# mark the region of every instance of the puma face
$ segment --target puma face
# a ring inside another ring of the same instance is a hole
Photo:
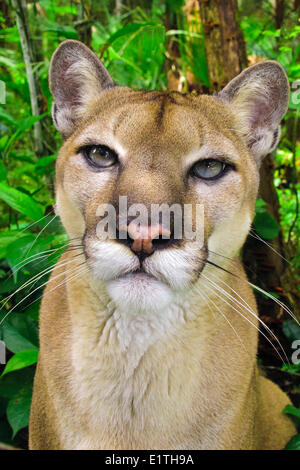
[[[233,257],[242,246],[249,230],[253,215],[258,186],[258,170],[262,157],[277,144],[280,121],[286,111],[288,103],[288,82],[283,70],[277,62],[268,61],[251,67],[243,72],[214,97],[185,95],[175,92],[149,91],[137,91],[115,85],[105,68],[90,50],[77,41],[65,41],[53,55],[50,73],[50,87],[54,98],[53,113],[54,123],[65,139],[57,161],[57,210],[70,239],[83,245],[86,262],[94,279],[104,284],[109,296],[119,307],[132,311],[161,309],[174,300],[180,292],[189,290],[201,277],[201,273],[209,262],[222,263],[222,257]],[[170,217],[164,217],[166,207]],[[185,221],[189,227],[189,231],[185,230]]]

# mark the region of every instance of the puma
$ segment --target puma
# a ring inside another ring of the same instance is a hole
[[[289,96],[288,79],[279,63],[271,61],[259,63],[245,70],[215,96],[199,96],[163,91],[137,91],[116,85],[95,54],[80,42],[69,40],[62,43],[53,56],[50,68],[50,88],[54,98],[53,122],[65,140],[57,158],[56,177],[56,210],[70,238],[70,244],[55,267],[43,296],[40,314],[40,353],[35,379],[30,421],[30,449],[281,449],[295,433],[294,423],[281,411],[290,400],[276,385],[261,375],[257,367],[258,318],[254,296],[237,255],[246,239],[254,214],[259,181],[259,167],[263,157],[275,147],[279,138],[279,124],[287,109]],[[192,228],[197,227],[196,205],[203,206],[203,240],[174,236],[174,216],[166,229],[162,220],[137,224],[131,215],[125,223],[120,223],[120,197],[126,196],[128,207],[137,204],[149,209],[151,205],[192,206],[190,214]],[[116,239],[98,233],[97,226],[108,215],[98,209],[108,203],[116,209]]]

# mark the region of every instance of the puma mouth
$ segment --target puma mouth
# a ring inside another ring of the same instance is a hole
[[[147,279],[152,280],[157,280],[157,278],[156,277],[148,273],[142,268],[136,270],[122,275],[118,277],[118,279],[122,279],[141,280]]]
[[[128,273],[123,275],[116,279],[124,283],[124,288],[126,285],[132,288],[151,288],[151,287],[155,281],[155,283],[165,284],[159,279],[143,271],[134,271],[136,272]],[[149,294],[150,296],[150,291]]]
[[[163,308],[172,303],[174,299],[174,293],[170,287],[166,283],[146,272],[138,269],[138,270],[122,275],[110,281],[106,281],[106,286],[109,296],[120,310],[130,311],[131,313],[138,312],[151,312],[158,311]]]
[[[196,243],[186,243],[182,249],[172,248],[156,251],[142,261],[124,245],[108,241],[101,242],[85,237],[85,249],[87,256],[87,261],[95,278],[105,282],[116,281],[120,281],[125,289],[134,287],[135,282],[139,286],[144,286],[152,284],[159,284],[169,288],[173,291],[181,291],[190,288],[199,278],[201,272],[206,263],[207,257],[207,250],[204,246],[200,250]],[[151,295],[151,291],[147,294]]]

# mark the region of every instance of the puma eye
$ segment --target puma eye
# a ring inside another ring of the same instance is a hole
[[[216,179],[222,176],[223,172],[230,166],[225,163],[219,160],[211,159],[207,159],[199,161],[192,167],[191,172],[192,175],[202,179],[209,180]]]
[[[109,148],[103,145],[97,145],[85,147],[81,150],[83,154],[87,160],[90,165],[95,166],[102,168],[106,168],[110,167],[114,165],[118,162],[118,158],[115,152]]]

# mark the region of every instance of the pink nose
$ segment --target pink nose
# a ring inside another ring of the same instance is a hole
[[[153,244],[154,239],[160,236],[170,237],[171,233],[170,231],[166,229],[160,224],[153,225],[149,226],[144,226],[136,223],[133,221],[126,226],[120,226],[119,229],[127,231],[129,235],[133,240],[131,247],[132,250],[137,253],[143,252],[149,255],[154,251]]]

